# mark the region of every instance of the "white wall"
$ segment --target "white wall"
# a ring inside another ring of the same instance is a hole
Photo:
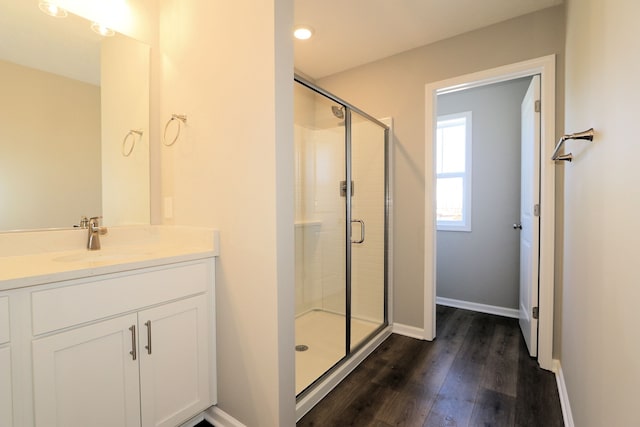
[[[593,143],[570,141],[564,146],[575,156],[572,164],[565,164],[564,292],[561,361],[576,427],[638,425],[637,395],[640,378],[638,319],[638,302],[640,298],[640,275],[637,268],[640,225],[634,215],[640,211],[638,184],[640,180],[640,147],[637,136],[638,108],[636,95],[640,92],[640,52],[637,47],[640,33],[636,18],[640,15],[640,3],[629,0],[569,0],[567,13],[566,110],[566,131],[573,132],[595,127],[596,135]]]
[[[186,114],[188,122],[175,146],[162,148],[162,198],[172,198],[173,218],[163,218],[166,224],[211,226],[220,229],[221,252],[217,265],[218,391],[220,408],[247,426],[291,426],[295,424],[294,353],[294,306],[293,65],[291,36],[293,4],[287,0],[257,2],[245,0],[224,3],[207,0],[162,0],[160,4],[161,94],[161,127],[175,113]]]
[[[472,111],[472,201],[471,206],[472,226],[470,232],[437,231],[437,296],[517,310],[519,305],[519,232],[513,229],[512,224],[520,222],[520,107],[531,78],[523,78],[437,96],[438,115],[442,115]]]

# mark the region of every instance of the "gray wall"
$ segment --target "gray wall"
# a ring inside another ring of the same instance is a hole
[[[518,309],[519,285],[519,233],[511,227],[520,218],[520,105],[532,78],[523,78],[439,96],[437,102],[438,115],[450,114],[468,111],[472,111],[472,201],[471,208],[472,222],[471,232],[437,231],[437,296],[513,309]]]
[[[394,240],[393,244],[394,256],[394,322],[422,328],[424,309],[424,200],[425,178],[424,174],[425,144],[425,84],[551,54],[557,54],[557,134],[562,134],[564,86],[564,6],[558,6],[527,15],[409,51],[360,67],[318,80],[320,86],[354,104],[375,117],[394,117]],[[556,298],[560,298],[561,284],[556,280]],[[560,202],[555,205],[561,210],[561,179],[558,179]]]

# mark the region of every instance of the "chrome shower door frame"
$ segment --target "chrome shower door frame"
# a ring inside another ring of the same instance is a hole
[[[352,183],[353,179],[352,126],[352,117],[354,112],[371,122],[381,127],[384,132],[384,253],[384,269],[383,321],[381,325],[361,342],[353,347],[351,342],[352,336],[351,330],[352,308],[352,263],[353,259],[352,244],[358,244],[352,240],[352,222],[357,220],[353,218],[353,200],[354,190],[352,185],[344,184],[345,200],[345,256],[346,260],[345,269],[345,321],[345,355],[340,361],[297,396],[298,402],[302,399],[320,383],[343,365],[351,356],[359,351],[389,326],[389,264],[389,253],[390,179],[389,126],[354,106],[299,76],[295,74],[294,81],[342,106],[344,113],[345,139],[344,145],[345,171],[345,177],[346,183]]]

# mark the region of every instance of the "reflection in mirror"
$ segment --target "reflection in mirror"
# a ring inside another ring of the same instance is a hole
[[[52,18],[41,12],[36,1],[0,0],[0,145],[0,231],[48,228],[68,228],[79,222],[81,216],[103,216],[105,225],[149,224],[149,46],[118,34],[114,37],[104,38],[90,31],[91,22],[72,14],[65,18]],[[123,156],[123,140],[131,130],[138,131],[130,156]]]

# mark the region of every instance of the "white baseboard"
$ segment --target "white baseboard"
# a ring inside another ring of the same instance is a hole
[[[180,425],[180,427],[193,427],[197,425],[199,423],[204,420],[204,414],[202,413]]]
[[[393,333],[409,337],[418,339],[423,340],[425,339],[424,334],[424,329],[412,326],[396,323],[394,323],[392,329]]]
[[[513,318],[519,318],[519,311],[516,309],[502,307],[471,302],[441,297],[436,297],[436,304],[479,312]]]
[[[246,427],[246,426],[224,411],[217,406],[213,406],[205,411],[204,415],[204,419],[208,422],[216,427]]]
[[[564,422],[565,427],[575,427],[569,400],[568,392],[566,386],[562,369],[561,364],[559,360],[554,360],[554,371],[556,378]]]

